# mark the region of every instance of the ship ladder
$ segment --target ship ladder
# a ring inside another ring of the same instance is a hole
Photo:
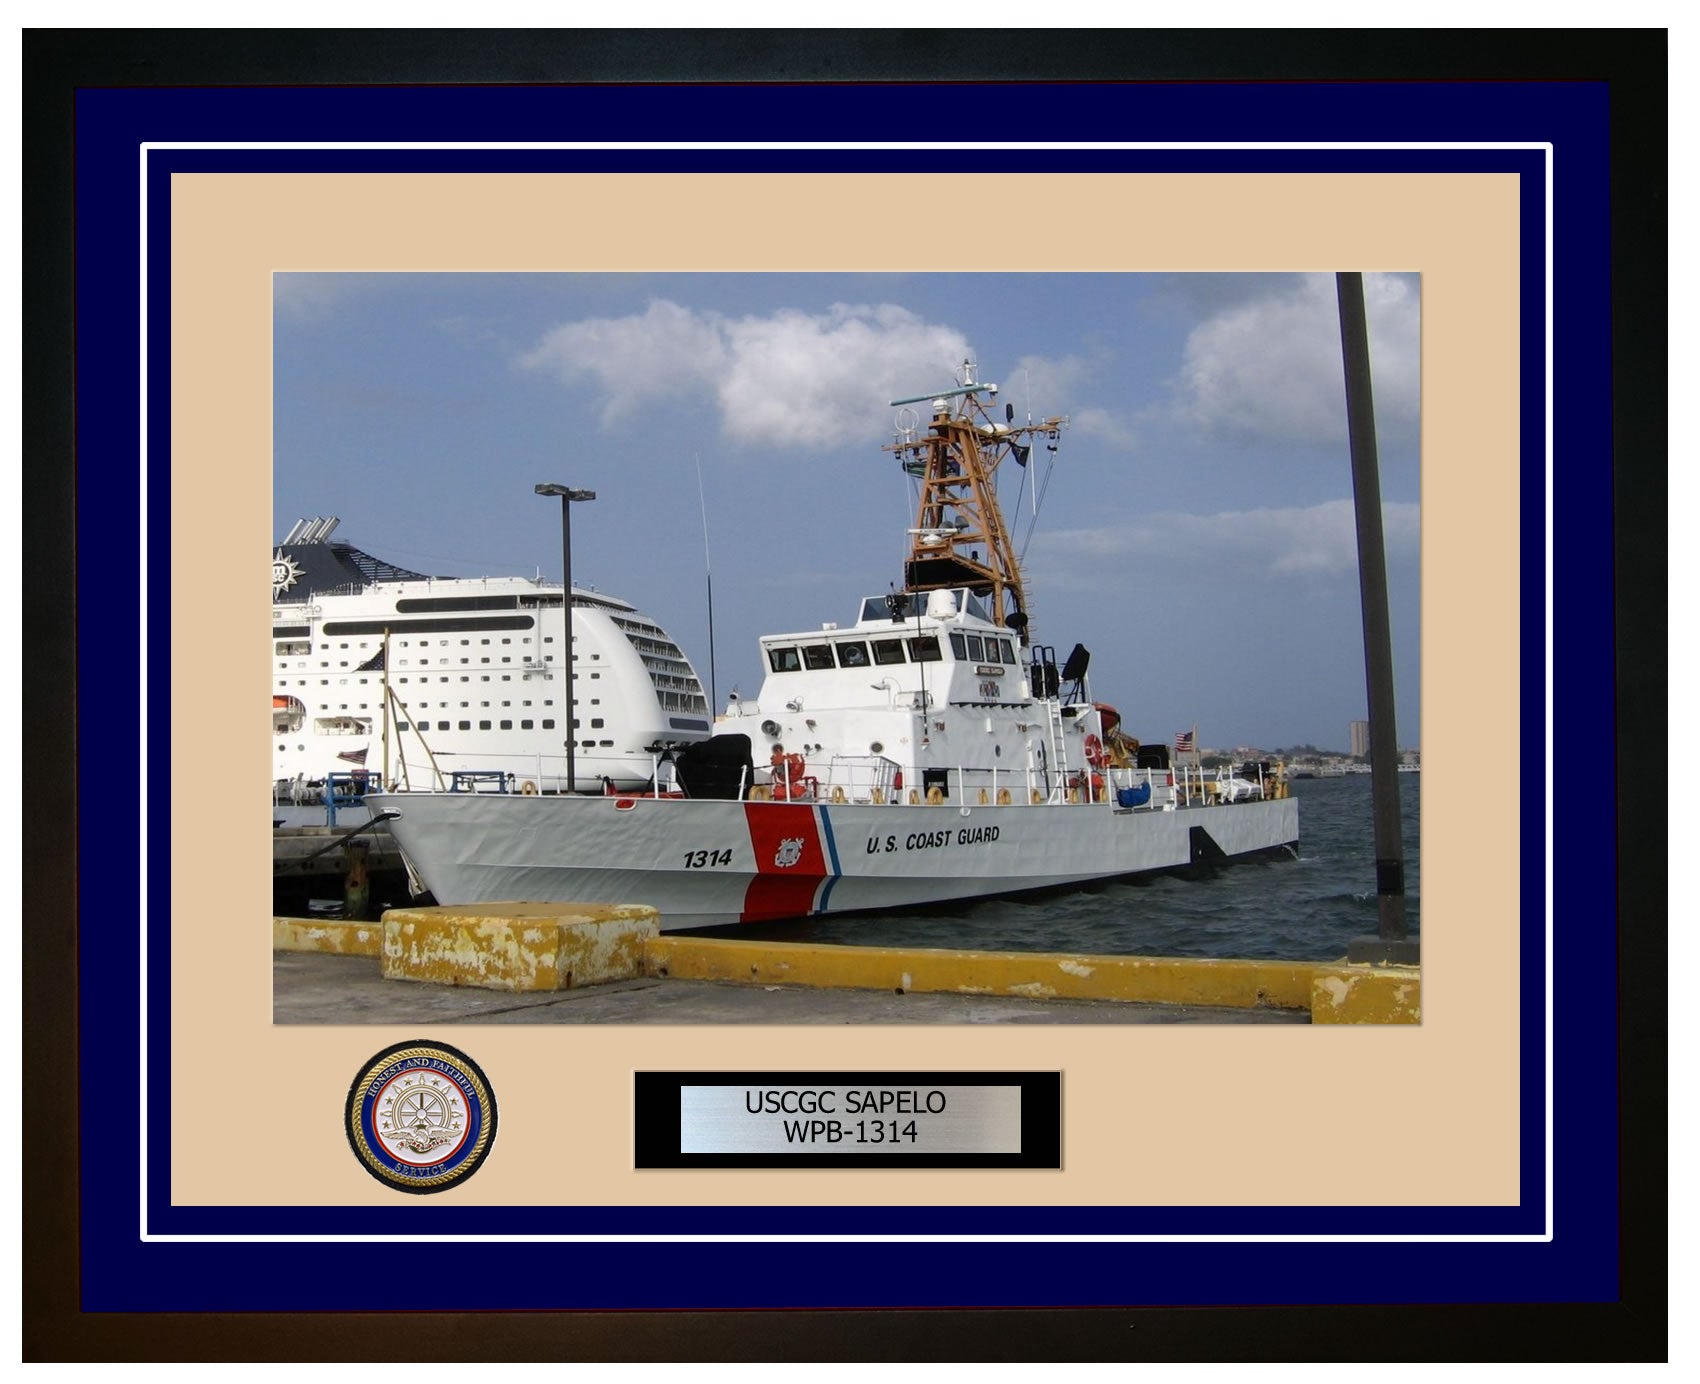
[[[1060,701],[1052,699],[1045,702],[1048,721],[1047,785],[1053,797],[1066,786],[1068,779],[1068,763],[1067,748]]]

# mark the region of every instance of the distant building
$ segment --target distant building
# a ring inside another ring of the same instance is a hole
[[[1352,757],[1366,758],[1370,755],[1369,724],[1367,720],[1355,720],[1350,723],[1350,747],[1349,752]]]

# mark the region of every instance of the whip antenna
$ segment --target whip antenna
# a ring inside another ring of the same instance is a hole
[[[699,452],[695,457],[699,492],[699,509],[701,513],[704,537],[705,577],[707,608],[707,625],[709,656],[710,691],[709,701],[711,724],[718,706],[716,681],[714,626],[709,537],[706,513],[706,503]]]

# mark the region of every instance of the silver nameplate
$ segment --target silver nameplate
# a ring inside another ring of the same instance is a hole
[[[878,1086],[809,1085],[680,1085],[680,1153],[685,1154],[1017,1154],[1021,1153],[1021,1089],[1018,1085]]]

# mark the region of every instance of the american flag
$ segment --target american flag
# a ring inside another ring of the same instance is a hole
[[[1175,751],[1180,752],[1187,752],[1194,749],[1195,732],[1191,730],[1176,732],[1175,741]]]
[[[340,760],[359,765],[364,765],[367,759],[368,747],[363,746],[359,749],[341,752],[336,756]]]

